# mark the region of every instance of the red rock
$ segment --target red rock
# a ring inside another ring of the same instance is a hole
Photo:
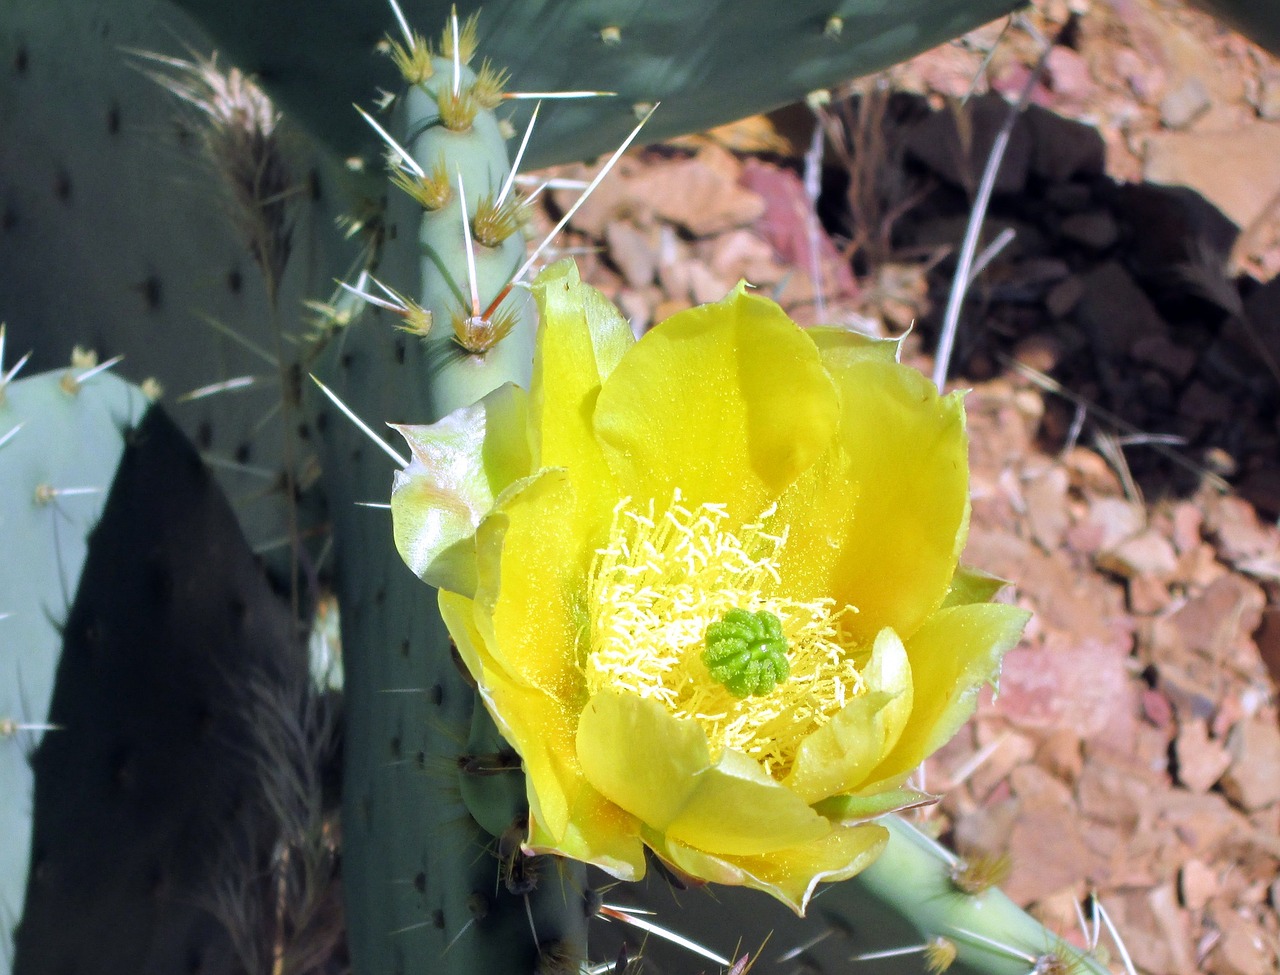
[[[1099,350],[1112,355],[1125,355],[1139,339],[1166,332],[1167,327],[1151,300],[1119,262],[1113,260],[1092,269],[1083,276],[1084,293],[1075,311],[1075,317],[1088,333]]]
[[[859,292],[848,262],[842,257],[817,219],[799,176],[791,170],[755,159],[748,159],[742,168],[739,184],[762,201],[761,211],[755,219],[755,229],[772,247],[784,264],[810,275],[816,262],[830,295],[852,296]]]
[[[1205,793],[1215,785],[1231,763],[1232,757],[1225,747],[1210,739],[1207,722],[1193,719],[1182,724],[1175,740],[1176,776],[1179,782],[1194,793]]]
[[[1248,502],[1238,497],[1227,495],[1215,499],[1211,504],[1206,505],[1206,520],[1208,529],[1213,535],[1223,556],[1230,562],[1275,552],[1280,544],[1280,536],[1274,526],[1266,526],[1260,522],[1254,509]]]
[[[1183,905],[1193,911],[1199,911],[1218,893],[1219,887],[1216,872],[1199,859],[1190,859],[1182,867],[1179,877],[1179,892]]]
[[[1174,712],[1167,696],[1155,688],[1147,688],[1142,691],[1141,698],[1144,717],[1154,726],[1161,729],[1168,730],[1173,727]]]
[[[1172,598],[1166,583],[1152,575],[1142,574],[1128,579],[1129,610],[1137,616],[1151,616],[1161,611],[1170,604]]]
[[[1088,882],[1097,883],[1105,878],[1105,863],[1085,844],[1082,833],[1085,828],[1075,810],[1069,806],[1052,807],[1048,806],[1029,810],[1022,810],[1013,824],[1009,842],[1009,852],[1013,862],[1013,872],[1003,890],[1016,902],[1025,906],[1055,893],[1063,888]]]
[[[1257,585],[1236,574],[1223,574],[1203,591],[1187,600],[1179,609],[1157,623],[1157,641],[1165,646],[1173,646],[1204,653],[1212,657],[1222,657],[1241,640],[1247,640],[1260,624],[1262,611],[1266,603],[1266,596]]]
[[[1074,784],[1081,773],[1083,766],[1083,755],[1080,738],[1073,729],[1059,728],[1052,731],[1045,739],[1035,754],[1035,762],[1068,784]]]
[[[1046,551],[1053,552],[1060,548],[1069,523],[1067,501],[1068,475],[1062,467],[1054,466],[1027,482],[1023,488],[1026,511],[1033,537]]]
[[[1274,713],[1245,719],[1236,725],[1227,741],[1232,764],[1222,778],[1222,790],[1238,806],[1250,813],[1280,801],[1280,728],[1277,728]]]
[[[1181,556],[1202,542],[1201,529],[1204,519],[1203,513],[1195,504],[1188,502],[1179,502],[1172,510],[1172,542]]]
[[[1097,550],[1105,550],[1113,548],[1125,540],[1138,534],[1146,525],[1146,516],[1142,507],[1134,503],[1118,497],[1102,497],[1091,500],[1085,522],[1098,527],[1098,541]]]
[[[1095,559],[1099,567],[1127,578],[1143,575],[1164,579],[1172,577],[1177,567],[1177,556],[1170,542],[1156,530],[1148,529],[1103,550]]]
[[[1200,133],[1165,133],[1149,137],[1145,151],[1144,178],[1150,183],[1187,186],[1200,193],[1242,228],[1249,226],[1280,186],[1280,173],[1271,163],[1280,156],[1280,124],[1258,122],[1233,132],[1221,132],[1210,140]]]
[[[648,232],[639,230],[629,222],[618,220],[609,223],[605,230],[605,237],[609,250],[610,258],[623,274],[628,284],[634,288],[641,288],[653,282],[656,275],[658,260],[657,248],[658,234],[655,228]]]
[[[727,151],[710,145],[694,157],[649,167],[635,181],[635,192],[645,200],[661,218],[683,228],[695,237],[709,236],[752,224],[766,213],[766,201],[762,196],[737,184],[731,172],[739,165]]]
[[[1219,423],[1231,419],[1237,407],[1230,396],[1219,390],[1215,390],[1205,383],[1196,380],[1185,391],[1179,401],[1178,408],[1181,415],[1188,418],[1213,423]]]
[[[1130,348],[1130,357],[1141,364],[1154,366],[1179,383],[1185,381],[1194,370],[1198,360],[1197,354],[1192,350],[1177,344],[1164,334],[1154,334],[1138,339]]]
[[[1035,728],[1069,727],[1085,739],[1101,732],[1115,716],[1134,713],[1134,692],[1129,683],[1125,662],[1129,655],[1130,639],[1126,633],[1118,630],[1110,641],[1050,633],[1043,648],[1020,647],[1006,655],[1000,681],[998,711],[1018,727]]]

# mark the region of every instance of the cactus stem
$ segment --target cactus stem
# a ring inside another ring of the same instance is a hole
[[[409,466],[409,460],[401,456],[385,441],[381,438],[360,418],[330,389],[313,374],[309,374],[311,378],[326,396],[368,437],[402,468]]]
[[[569,208],[551,231],[533,251],[524,264],[512,277],[512,282],[519,282],[530,270],[546,248],[559,234],[589,197],[594,190],[609,173],[637,136],[659,106],[655,104],[643,117],[619,146],[577,199]]]

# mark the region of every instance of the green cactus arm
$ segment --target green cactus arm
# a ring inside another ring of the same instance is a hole
[[[838,886],[822,904],[823,912],[845,914],[848,921],[868,930],[862,907],[869,901],[906,921],[915,931],[921,945],[940,938],[956,947],[956,960],[963,969],[990,975],[1025,975],[1030,972],[1062,971],[1080,975],[1107,975],[1108,969],[1094,955],[1080,951],[1049,931],[995,887],[976,894],[964,893],[953,878],[959,860],[897,815],[878,820],[890,830],[890,840],[883,854],[872,866],[845,885]],[[865,952],[899,946],[884,944],[859,948]]]
[[[320,400],[326,486],[334,531],[345,668],[344,878],[350,948],[357,973],[424,971],[471,973],[529,971],[583,957],[586,947],[586,876],[576,864],[526,858],[519,848],[527,828],[527,803],[518,757],[502,740],[454,661],[434,597],[399,559],[387,514],[357,505],[388,496],[393,471],[375,445]],[[368,291],[394,298],[335,333],[316,365],[316,374],[354,413],[367,419],[420,424],[472,403],[506,381],[527,385],[532,364],[533,304],[526,289],[507,289],[526,252],[518,226],[486,227],[480,213],[497,201],[511,169],[494,109],[472,98],[485,73],[438,55],[412,59],[425,78],[409,87],[385,122],[370,117],[394,160],[389,226],[396,228]],[[386,129],[403,132],[403,147]]]

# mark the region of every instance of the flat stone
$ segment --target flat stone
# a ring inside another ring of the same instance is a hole
[[[1119,226],[1110,212],[1106,210],[1095,210],[1087,212],[1073,214],[1064,218],[1059,226],[1059,231],[1065,239],[1082,245],[1094,251],[1103,251],[1108,249],[1118,241],[1120,234]]]
[[[1103,139],[1095,128],[1065,117],[1037,105],[1030,105],[1024,113],[1023,120],[1030,131],[1034,143],[1030,163],[1031,171],[1051,185],[1061,186],[1069,181],[1103,175],[1106,155]],[[1064,50],[1055,46],[1054,51]]]
[[[1269,121],[1280,121],[1280,72],[1271,71],[1264,74],[1260,80],[1259,89],[1255,104],[1258,115],[1263,119]]]
[[[1122,498],[1110,497],[1103,497],[1092,500],[1086,520],[1099,526],[1101,530],[1098,548],[1102,550],[1112,549],[1125,540],[1135,536],[1146,527],[1146,515],[1142,506]]]
[[[1213,975],[1274,975],[1276,958],[1274,949],[1270,947],[1259,926],[1234,912],[1224,910],[1215,914],[1221,935],[1208,958],[1208,971]]]
[[[1211,107],[1211,98],[1203,82],[1198,77],[1190,77],[1172,89],[1161,99],[1160,106],[1161,121],[1168,128],[1177,130],[1187,127]]]
[[[1047,551],[1056,551],[1061,545],[1069,524],[1067,501],[1068,476],[1063,468],[1054,466],[1027,482],[1022,490],[1033,538]]]
[[[1071,275],[1051,287],[1045,296],[1044,303],[1046,310],[1056,318],[1065,318],[1076,308],[1085,292],[1085,284],[1078,275]]]
[[[1183,905],[1193,911],[1202,910],[1205,906],[1219,892],[1219,884],[1216,872],[1201,860],[1193,858],[1184,863],[1179,874],[1179,893]]]
[[[1280,733],[1274,714],[1249,717],[1238,723],[1228,738],[1228,747],[1232,757],[1231,765],[1221,780],[1224,793],[1238,806],[1248,812],[1253,812],[1280,801]]]
[[[1261,213],[1263,208],[1280,187],[1280,169],[1273,164],[1280,155],[1280,123],[1259,121],[1232,131],[1215,133],[1211,139],[1201,132],[1169,132],[1150,136],[1145,147],[1144,179],[1152,183],[1190,187],[1218,207],[1238,228],[1248,227]]]
[[[1032,729],[1071,728],[1085,738],[1101,733],[1116,716],[1136,714],[1134,687],[1129,682],[1125,662],[1128,658],[1130,641],[1126,634],[1118,633],[1110,642],[1064,634],[1060,639],[1056,632],[1050,634],[1044,649],[1016,648],[1004,657],[997,710],[1017,726]]]
[[[1147,529],[1099,553],[1095,563],[1101,568],[1130,579],[1142,575],[1152,576],[1162,579],[1172,577],[1176,571],[1178,563],[1176,554],[1171,543],[1155,529]]]
[[[1129,354],[1135,362],[1156,367],[1177,382],[1184,382],[1195,369],[1199,358],[1193,350],[1179,345],[1163,334],[1154,334],[1137,339],[1130,348]]]
[[[1150,299],[1118,261],[1110,261],[1096,267],[1083,276],[1084,293],[1075,311],[1075,318],[1091,337],[1096,347],[1105,353],[1115,355],[1127,354],[1135,342],[1150,335],[1165,333],[1166,325]]]
[[[1008,117],[1010,106],[999,94],[987,93],[970,99],[967,106],[971,136],[966,154],[953,114],[947,110],[934,112],[911,130],[905,141],[906,153],[941,178],[954,186],[976,188],[997,134]],[[1020,194],[1025,188],[1034,149],[1033,135],[1024,115],[1014,126],[995,184],[995,194]]]
[[[628,222],[619,220],[610,222],[605,229],[605,237],[610,258],[622,273],[624,278],[632,288],[642,288],[655,280],[658,263],[656,232],[643,232]]]
[[[729,153],[716,147],[709,147],[690,159],[676,160],[664,165],[650,167],[634,181],[635,192],[649,202],[660,217],[679,226],[695,237],[705,237],[752,224],[764,214],[767,205],[761,195],[738,185],[736,179],[726,173],[725,158],[737,165]]]
[[[1231,763],[1232,757],[1226,748],[1210,738],[1207,721],[1201,720],[1190,720],[1181,726],[1174,744],[1177,780],[1190,791],[1201,794],[1209,791],[1218,781]]]
[[[1015,869],[1003,889],[1014,901],[1024,906],[1038,901],[1067,887],[1088,882],[1097,883],[1105,877],[1105,865],[1084,841],[1083,832],[1085,826],[1076,811],[1069,806],[1047,806],[1021,811],[1014,822],[1009,842],[1009,851]]]

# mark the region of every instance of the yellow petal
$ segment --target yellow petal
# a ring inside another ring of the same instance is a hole
[[[481,518],[491,507],[496,496],[514,481],[530,473],[530,456],[524,432],[526,421],[526,393],[510,383],[495,390],[478,403],[455,411],[434,424],[419,426],[393,426],[404,436],[413,454],[409,466],[395,474],[391,503],[396,547],[411,570],[430,585],[472,595],[476,584],[474,533]]]
[[[723,302],[682,312],[656,326],[637,343],[604,384],[595,408],[595,431],[623,495],[665,506],[678,488],[692,504],[726,503],[731,518],[739,522],[753,518],[826,450],[836,432],[839,410],[837,395],[812,342],[773,302],[748,294],[742,285]]]
[[[532,289],[539,306],[540,321],[531,388],[530,438],[538,467],[564,467],[569,471],[579,501],[579,518],[605,517],[619,497],[593,434],[591,420],[601,385],[635,342],[629,325],[613,305],[594,288],[580,282],[576,265],[568,258],[542,271]]]
[[[640,839],[640,824],[637,819],[607,800],[585,783],[571,804],[565,827],[559,836],[543,825],[543,814],[536,803],[531,802],[530,835],[524,849],[533,854],[557,854],[595,865],[621,880],[634,881],[643,878],[646,868],[644,846]]]
[[[563,835],[567,828],[572,797],[576,797],[585,782],[576,758],[574,739],[577,721],[576,709],[555,699],[539,689],[515,682],[497,665],[476,624],[476,605],[472,600],[441,590],[439,597],[441,615],[458,648],[460,655],[477,682],[481,699],[503,736],[522,757],[532,806],[536,804],[540,816],[556,836]]]
[[[759,856],[717,856],[670,840],[655,843],[655,851],[665,860],[684,873],[718,883],[746,886],[768,892],[802,917],[818,883],[848,879],[868,867],[880,854],[888,840],[888,832],[881,825],[863,824],[850,827],[838,827],[817,841]]]
[[[542,471],[509,487],[482,521],[476,535],[478,579],[476,621],[486,647],[498,665],[513,681],[537,687],[560,701],[570,702],[583,693],[581,672],[576,668],[574,650],[584,621],[581,616],[580,597],[585,584],[590,555],[586,540],[574,533],[575,495],[567,473],[559,469]]]
[[[866,791],[879,791],[883,784],[896,785],[926,758],[949,740],[973,712],[981,686],[996,677],[1003,654],[1016,645],[1030,614],[1016,607],[1000,604],[969,604],[941,610],[933,616],[905,643],[914,681],[914,703],[910,721],[896,747],[873,773],[877,783],[866,787]]]
[[[714,853],[761,854],[819,839],[830,831],[830,825],[793,793],[769,777],[753,759],[729,749],[713,765],[704,732],[696,722],[674,718],[659,702],[629,694],[603,690],[592,697],[581,716],[577,738],[578,756],[587,780],[604,796],[642,821],[645,825],[674,839]]]
[[[846,620],[856,641],[867,642],[888,625],[906,639],[943,600],[963,546],[968,522],[968,463],[961,396],[939,397],[932,383],[915,371],[888,359],[882,349],[842,345],[834,352],[825,346],[822,353],[841,393],[841,425],[835,447],[783,496],[778,515],[792,530],[782,557],[782,572],[786,587],[801,597],[829,596],[860,610]]]
[[[810,805],[835,794],[854,791],[864,782],[896,745],[912,714],[913,678],[906,651],[895,633],[887,628],[877,635],[870,659],[862,672],[868,691],[850,702],[828,722],[805,738],[799,746],[793,766],[784,784]]]

